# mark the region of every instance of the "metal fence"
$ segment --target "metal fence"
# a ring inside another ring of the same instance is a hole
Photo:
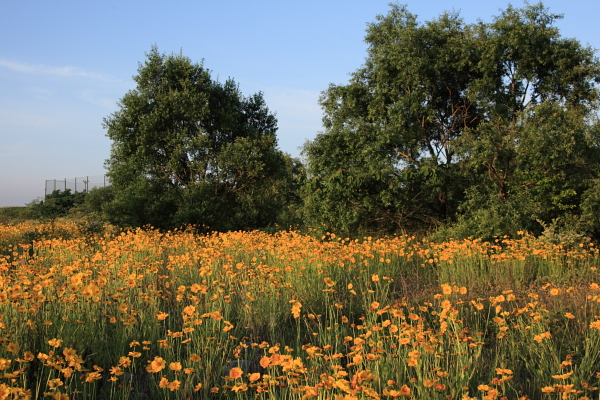
[[[88,193],[91,189],[99,187],[105,187],[110,185],[110,181],[106,175],[96,175],[94,176],[76,177],[72,179],[57,180],[57,179],[45,181],[45,194],[46,196],[57,190],[61,191],[70,189],[71,193],[80,192]]]

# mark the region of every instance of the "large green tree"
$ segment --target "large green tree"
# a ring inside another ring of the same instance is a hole
[[[389,13],[368,26],[366,39],[368,50],[365,64],[354,73],[347,84],[330,86],[321,96],[325,130],[304,147],[310,179],[304,190],[307,218],[313,224],[337,230],[429,230],[496,203],[500,209],[519,205],[520,212],[503,214],[510,220],[519,215],[517,226],[539,219],[549,221],[578,206],[589,182],[597,173],[596,149],[590,135],[589,116],[597,109],[599,65],[592,51],[575,40],[562,38],[553,24],[560,16],[551,14],[542,4],[516,9],[510,6],[490,23],[465,24],[457,13],[445,13],[436,19],[421,24],[404,6],[392,5]]]
[[[137,86],[120,100],[119,110],[103,120],[107,135],[113,141],[110,159],[105,163],[114,189],[114,199],[103,207],[112,222],[129,226],[151,225],[164,228],[193,223],[219,230],[258,228],[275,223],[279,212],[285,204],[292,182],[291,176],[293,161],[278,149],[276,137],[277,123],[275,116],[268,110],[261,93],[245,97],[231,78],[222,83],[211,79],[209,71],[201,64],[193,63],[181,54],[164,55],[154,46],[134,77]]]

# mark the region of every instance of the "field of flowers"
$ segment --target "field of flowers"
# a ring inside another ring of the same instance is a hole
[[[0,225],[0,399],[42,398],[67,399],[324,399],[339,400],[393,398],[438,399],[597,399],[600,374],[600,253],[592,243],[569,246],[547,243],[524,234],[517,238],[499,238],[491,244],[472,239],[437,244],[409,237],[351,240],[329,234],[321,238],[290,232],[271,234],[256,231],[196,235],[190,230],[162,232],[153,229],[125,231],[62,223],[54,224]]]

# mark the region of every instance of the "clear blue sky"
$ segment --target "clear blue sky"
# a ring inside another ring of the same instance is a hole
[[[167,1],[61,1],[1,0],[0,5],[0,206],[22,205],[44,195],[44,180],[104,174],[104,160],[109,157],[110,143],[102,126],[102,119],[117,110],[117,100],[134,87],[132,77],[154,43],[164,53],[181,52],[194,61],[204,60],[205,67],[211,70],[213,78],[234,78],[244,95],[263,91],[268,107],[277,113],[279,147],[294,156],[300,155],[299,147],[321,130],[321,111],[317,101],[319,94],[331,83],[346,83],[349,73],[360,67],[364,60],[366,47],[363,41],[366,23],[374,21],[377,14],[387,14],[389,0],[279,1],[255,0]],[[563,36],[575,38],[594,48],[600,48],[600,1],[594,0],[544,1],[551,12],[564,14],[564,19],[557,24]],[[488,21],[509,3],[503,0],[408,1],[408,9],[423,21],[435,18],[445,10],[458,10],[466,22]],[[512,2],[519,7],[524,3]]]

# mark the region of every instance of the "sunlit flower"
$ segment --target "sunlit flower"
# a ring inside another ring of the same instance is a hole
[[[180,387],[180,381],[178,380],[174,380],[168,384],[168,388],[170,391],[174,391],[179,389]]]
[[[162,320],[161,321],[166,319],[166,318],[170,315],[164,312],[162,312],[158,314],[155,316],[158,320]]]
[[[241,368],[237,367],[233,367],[229,372],[229,379],[236,380],[243,376],[243,371]]]
[[[164,369],[166,365],[166,361],[162,358],[157,356],[150,363],[150,365],[146,367],[147,372],[154,373],[158,372]]]

